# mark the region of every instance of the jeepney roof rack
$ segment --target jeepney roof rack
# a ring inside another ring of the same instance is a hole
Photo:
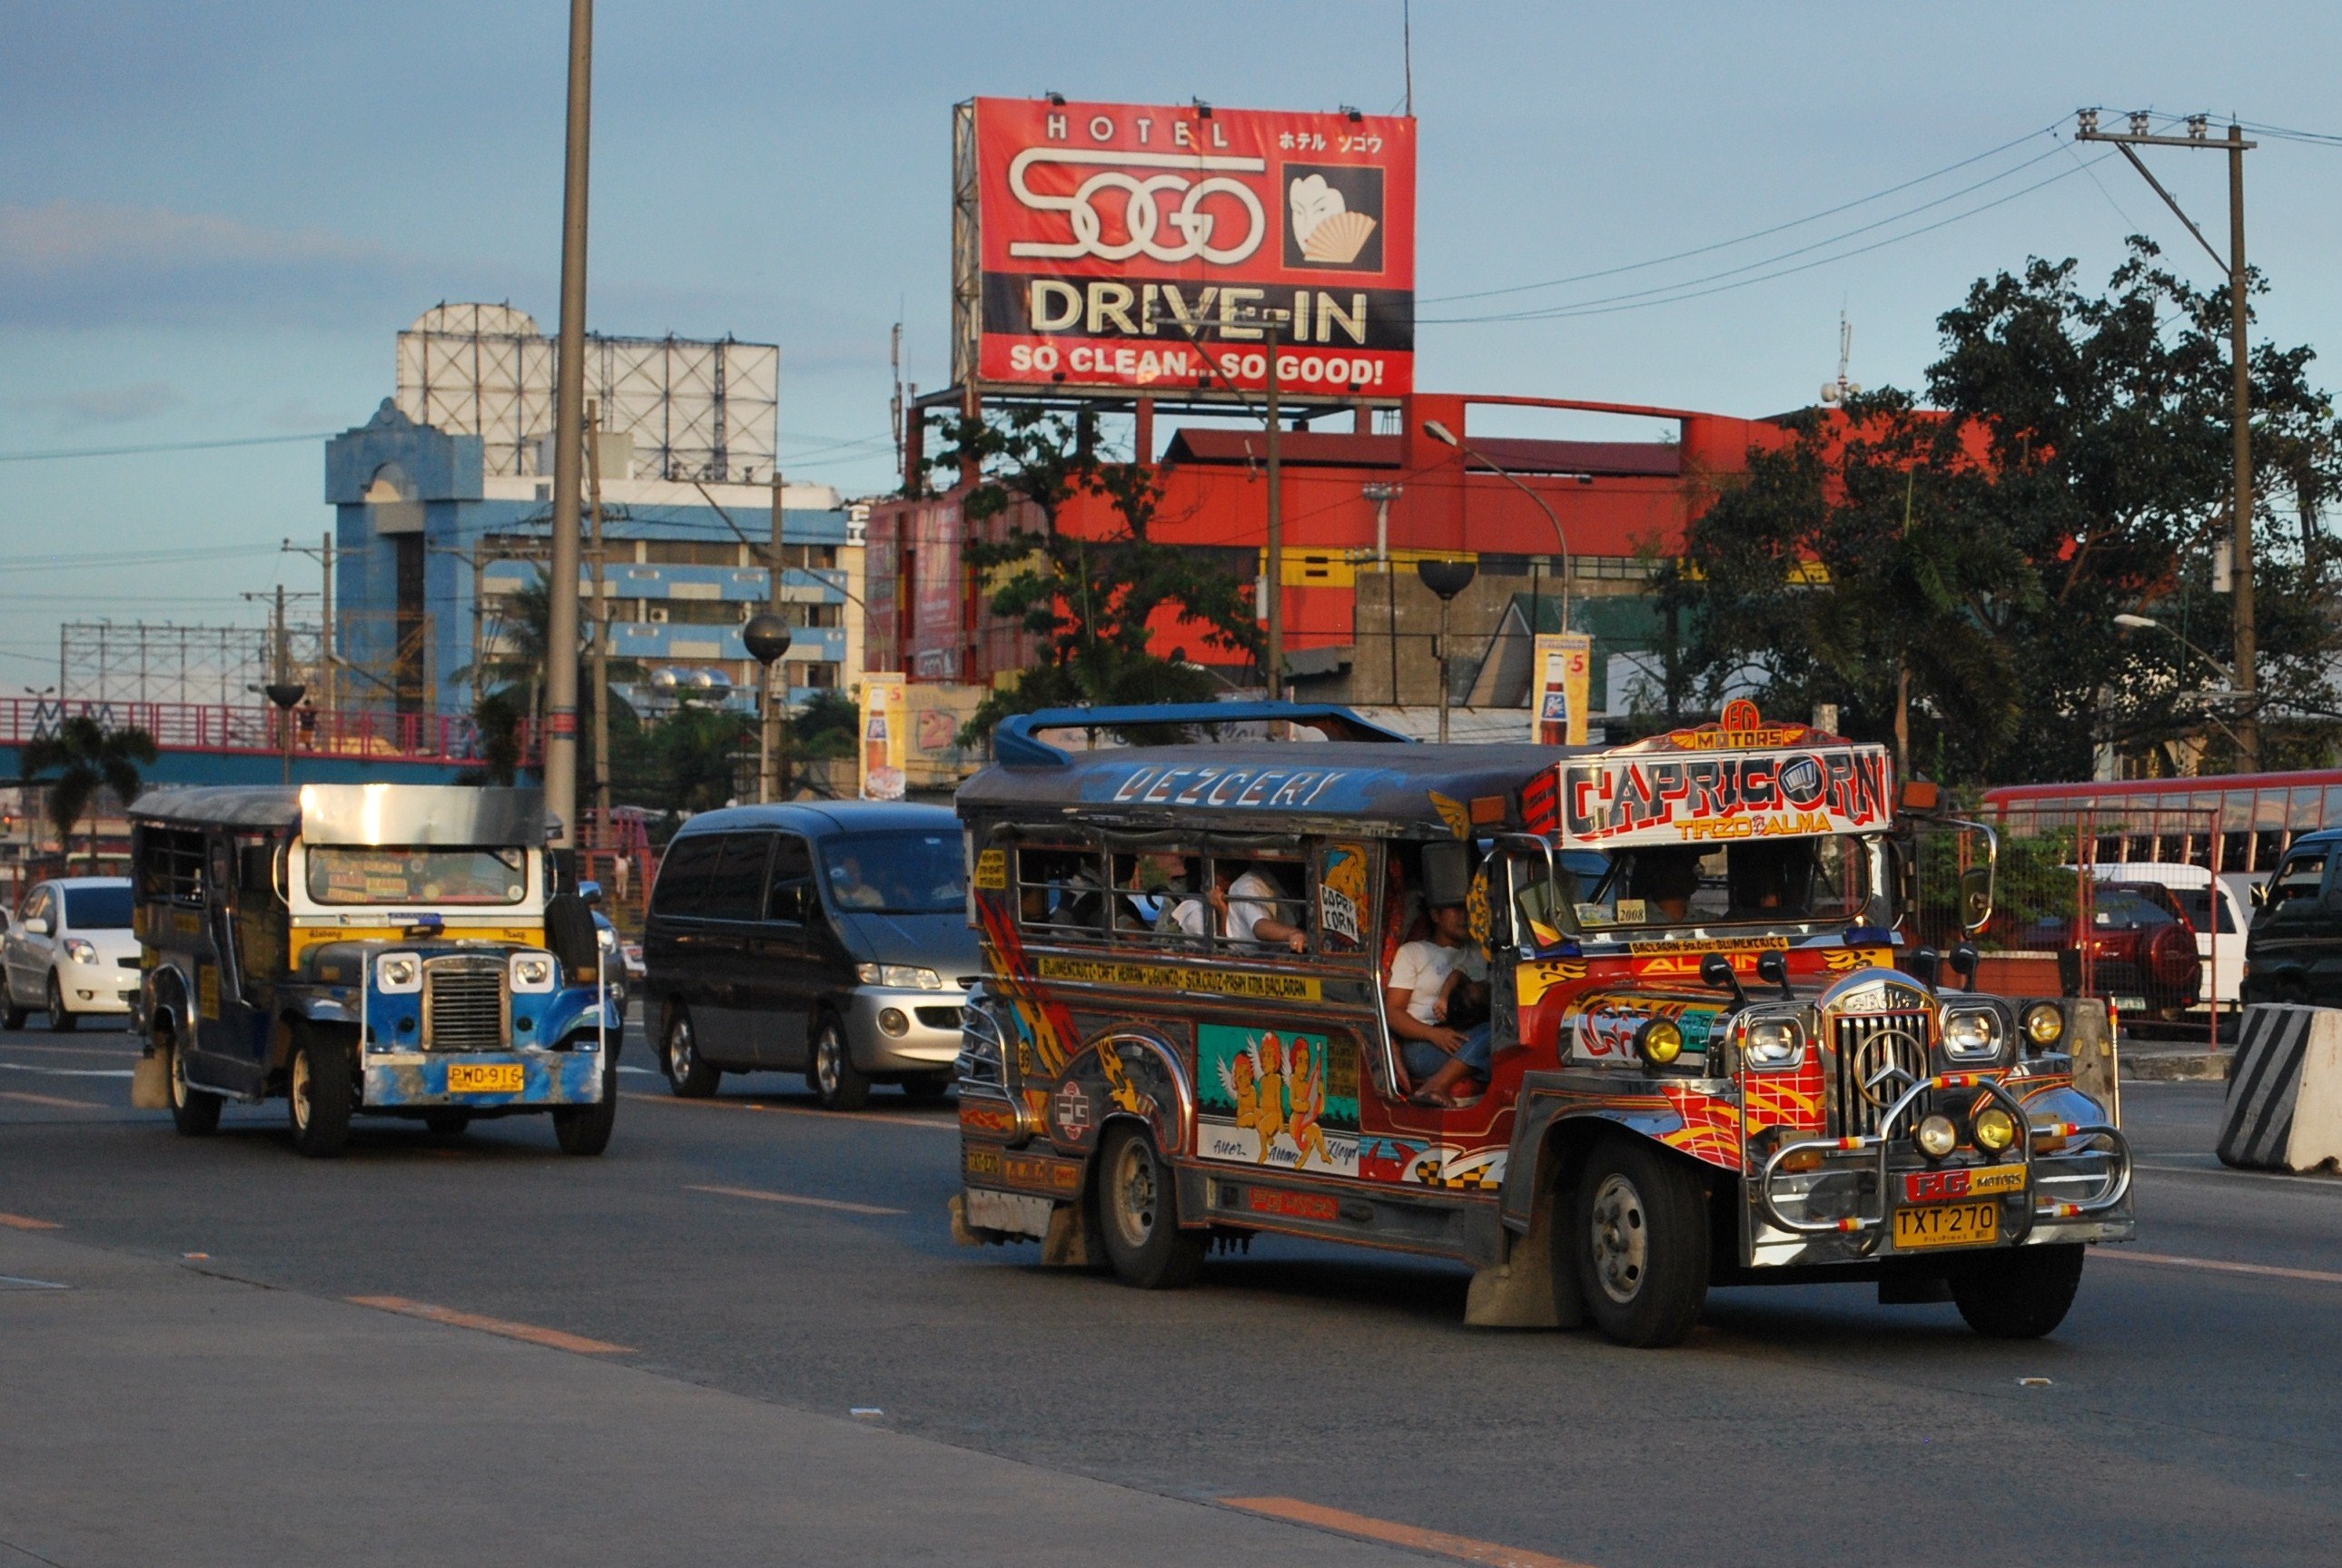
[[[161,789],[141,796],[127,812],[135,823],[169,827],[286,830],[296,828],[312,844],[493,846],[532,848],[545,842],[550,823],[542,791],[535,788],[405,784],[195,786]]]
[[[1336,704],[1256,701],[1252,702],[1080,706],[1040,710],[1003,719],[994,729],[994,752],[998,764],[1010,767],[1065,767],[1073,760],[1069,752],[1037,739],[1034,732],[1050,729],[1124,729],[1157,725],[1217,725],[1279,720],[1311,723],[1331,740],[1415,744],[1414,738],[1366,720],[1347,707]]]

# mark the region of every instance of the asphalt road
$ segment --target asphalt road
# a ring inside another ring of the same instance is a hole
[[[646,1375],[896,1434],[942,1473],[972,1453],[1018,1463],[985,1473],[1011,1518],[1065,1477],[1112,1483],[1133,1507],[1276,1497],[1397,1527],[1403,1545],[1469,1556],[1479,1542],[1602,1568],[1717,1563],[2330,1563],[2342,1533],[2342,1181],[2232,1174],[2209,1157],[2219,1085],[2126,1084],[2124,1117],[2139,1155],[2140,1242],[2095,1253],[2075,1313],[2051,1340],[2011,1346],[1974,1338],[1949,1306],[1879,1307],[1867,1287],[1718,1290],[1691,1343],[1669,1353],[1624,1352],[1590,1334],[1465,1330],[1463,1273],[1436,1263],[1273,1240],[1213,1261],[1192,1291],[1142,1294],[1098,1275],[1040,1270],[1034,1249],[956,1249],[945,1223],[957,1145],[951,1118],[882,1092],[860,1117],[816,1112],[794,1078],[729,1079],[715,1102],[674,1102],[634,1044],[616,1141],[602,1160],[564,1159],[542,1120],[516,1118],[440,1140],[402,1124],[365,1124],[341,1162],[305,1163],[289,1152],[280,1106],[229,1112],[214,1140],[179,1139],[162,1114],[128,1110],[129,1039],[95,1031],[0,1035],[0,1218],[40,1223],[42,1239],[331,1303],[388,1297],[601,1341],[600,1376]],[[682,1437],[615,1394],[600,1448],[618,1485]],[[1175,1509],[1140,1561],[1236,1560],[1205,1538],[1229,1509]],[[800,1509],[866,1511],[871,1560],[886,1561],[897,1496],[885,1483],[796,1500]],[[75,1417],[95,1442],[137,1436],[136,1402],[97,1400]],[[1261,1550],[1284,1558],[1331,1538],[1283,1525]],[[0,1292],[0,1413],[10,1376],[12,1295]],[[960,1543],[952,1561],[992,1561],[989,1533]],[[0,1512],[0,1556],[34,1524]],[[776,1453],[770,1469],[784,1492],[801,1459]],[[441,1561],[491,1560],[436,1541]],[[71,1330],[43,1339],[45,1365]]]

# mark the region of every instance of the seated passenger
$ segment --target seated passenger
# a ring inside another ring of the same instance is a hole
[[[1172,929],[1171,921],[1177,907],[1188,895],[1187,864],[1177,853],[1157,851],[1133,855],[1120,905],[1126,915],[1116,922],[1126,928],[1160,932]]]
[[[1224,935],[1231,943],[1246,946],[1282,946],[1297,954],[1306,952],[1307,939],[1304,929],[1276,919],[1276,910],[1289,899],[1272,874],[1257,863],[1231,878],[1233,867],[1225,862],[1215,863],[1215,885],[1207,896],[1213,909],[1220,915]]]
[[[1734,846],[1727,854],[1727,880],[1731,917],[1757,917],[1767,914],[1803,914],[1807,909],[1807,891],[1812,879],[1813,850],[1809,841],[1792,840],[1771,843],[1753,843]]]
[[[1458,993],[1466,983],[1486,984],[1486,960],[1470,940],[1468,914],[1462,904],[1438,905],[1431,909],[1432,938],[1404,944],[1394,960],[1384,1003],[1391,1034],[1401,1042],[1401,1057],[1417,1105],[1454,1106],[1460,1090],[1488,1078],[1493,1029],[1486,1020],[1466,1030],[1450,1025],[1450,1012],[1460,1012]]]
[[[1649,923],[1677,923],[1690,919],[1690,900],[1699,886],[1699,864],[1705,852],[1695,846],[1671,846],[1636,850],[1630,874],[1629,896],[1645,902]]]

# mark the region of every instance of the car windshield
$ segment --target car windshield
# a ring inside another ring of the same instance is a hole
[[[131,928],[134,903],[132,890],[127,885],[75,887],[64,889],[67,928],[76,931],[127,929]]]
[[[325,905],[508,905],[519,904],[526,892],[525,849],[311,845],[306,850],[306,886],[311,902]]]
[[[1747,842],[1713,849],[1696,845],[1671,845],[1614,852],[1597,877],[1580,873],[1570,912],[1579,930],[1644,926],[1850,923],[1866,920],[1883,924],[1881,914],[1873,908],[1872,847],[1859,837],[1841,835]]]
[[[936,914],[964,911],[966,888],[961,839],[956,831],[907,831],[853,834],[820,844],[820,854],[832,903],[841,910],[896,914]]]

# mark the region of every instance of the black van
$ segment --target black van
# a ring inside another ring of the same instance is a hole
[[[820,803],[729,808],[692,817],[668,845],[654,888],[644,943],[646,1024],[656,1021],[659,1056],[674,1094],[691,1098],[713,1094],[724,1072],[801,1071],[826,1107],[859,1109],[874,1083],[898,1084],[912,1097],[938,1098],[950,1091],[960,1042],[960,1006],[982,968],[980,946],[968,920],[962,830],[948,808],[886,803]]]
[[[2247,940],[2245,973],[2240,990],[2242,1003],[2297,1003],[2342,1007],[2342,830],[2328,829],[2303,834],[2293,842],[2261,895]]]

